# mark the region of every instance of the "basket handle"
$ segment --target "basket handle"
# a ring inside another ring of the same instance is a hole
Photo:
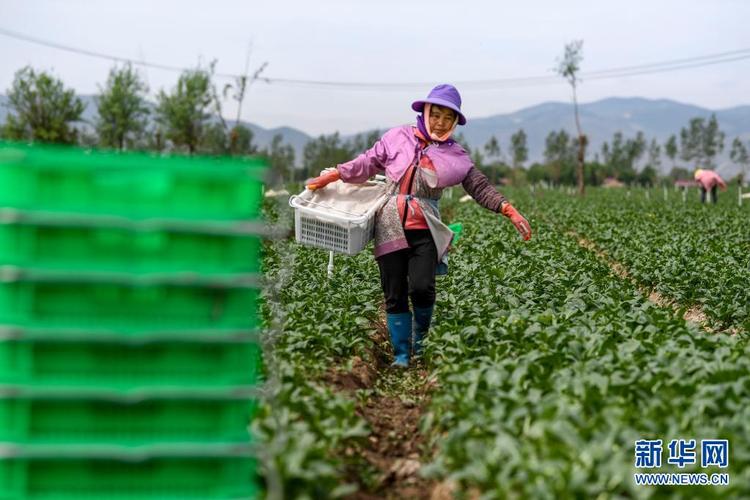
[[[335,214],[312,207],[305,206],[297,203],[299,196],[295,195],[290,198],[290,206],[295,209],[302,209],[306,212],[334,222],[336,218]],[[357,225],[361,225],[362,223],[366,222],[369,217],[370,211],[366,214],[359,216],[354,219],[346,221],[345,222]],[[346,214],[348,212],[342,212]],[[339,221],[340,223],[345,221]]]

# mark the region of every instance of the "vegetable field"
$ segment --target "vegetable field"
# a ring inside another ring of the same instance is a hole
[[[351,258],[337,257],[333,278],[326,278],[327,252],[300,247],[291,239],[273,241],[266,249],[265,272],[270,284],[265,296],[267,397],[254,426],[262,447],[267,492],[290,498],[400,498],[721,498],[750,496],[750,270],[750,206],[737,207],[734,194],[724,192],[717,206],[701,206],[691,195],[684,204],[680,193],[642,190],[591,190],[583,200],[555,190],[508,190],[511,202],[528,216],[535,234],[531,242],[520,242],[510,223],[470,202],[458,203],[459,193],[440,202],[445,220],[463,222],[463,235],[451,254],[449,275],[438,278],[437,307],[423,362],[405,373],[389,370],[378,268],[368,251]],[[663,439],[665,452],[663,472],[722,472],[730,475],[729,486],[642,486],[634,484],[634,442],[641,439]],[[729,468],[666,465],[667,443],[673,439],[729,439]],[[283,201],[266,207],[271,220],[289,225],[291,214]]]

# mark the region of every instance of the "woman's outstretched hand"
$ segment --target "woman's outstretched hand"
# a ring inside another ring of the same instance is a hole
[[[332,182],[334,182],[340,179],[339,171],[335,168],[330,168],[322,170],[318,177],[314,178],[310,183],[306,185],[306,188],[312,191],[319,189],[323,187]]]
[[[530,225],[526,219],[508,202],[507,202],[502,205],[501,212],[504,216],[508,217],[524,240],[527,241],[531,239],[532,232],[531,231]]]

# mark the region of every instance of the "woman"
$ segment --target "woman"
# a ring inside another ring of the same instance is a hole
[[[306,186],[313,191],[339,179],[345,182],[361,183],[378,173],[385,173],[389,198],[376,216],[374,253],[379,267],[387,314],[387,324],[394,353],[393,367],[408,367],[412,348],[416,356],[421,354],[423,339],[429,328],[435,303],[435,276],[446,272],[447,252],[453,237],[452,231],[439,220],[438,201],[444,188],[459,184],[483,207],[508,217],[525,240],[531,239],[530,225],[489,182],[487,178],[474,166],[468,154],[452,137],[457,125],[465,125],[466,119],[461,112],[461,99],[456,87],[445,84],[433,88],[427,98],[413,102],[412,109],[420,113],[414,126],[408,125],[391,129],[368,150],[353,160],[324,171]],[[413,308],[413,317],[408,304],[410,296]],[[412,319],[414,336],[412,340]]]

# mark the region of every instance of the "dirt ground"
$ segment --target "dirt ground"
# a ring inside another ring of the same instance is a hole
[[[327,381],[336,389],[356,397],[357,391],[367,391],[367,397],[357,398],[357,412],[368,424],[372,432],[361,449],[344,451],[349,455],[357,454],[367,463],[369,478],[360,470],[350,470],[350,480],[359,485],[360,490],[347,498],[358,500],[392,498],[429,499],[437,484],[418,475],[422,465],[427,458],[425,440],[419,429],[420,420],[429,402],[430,391],[436,383],[425,369],[418,364],[406,370],[392,369],[390,365],[392,357],[388,340],[384,316],[375,325],[375,332],[371,338],[372,343],[365,358],[356,357],[352,359],[350,371],[332,370],[327,376]]]

